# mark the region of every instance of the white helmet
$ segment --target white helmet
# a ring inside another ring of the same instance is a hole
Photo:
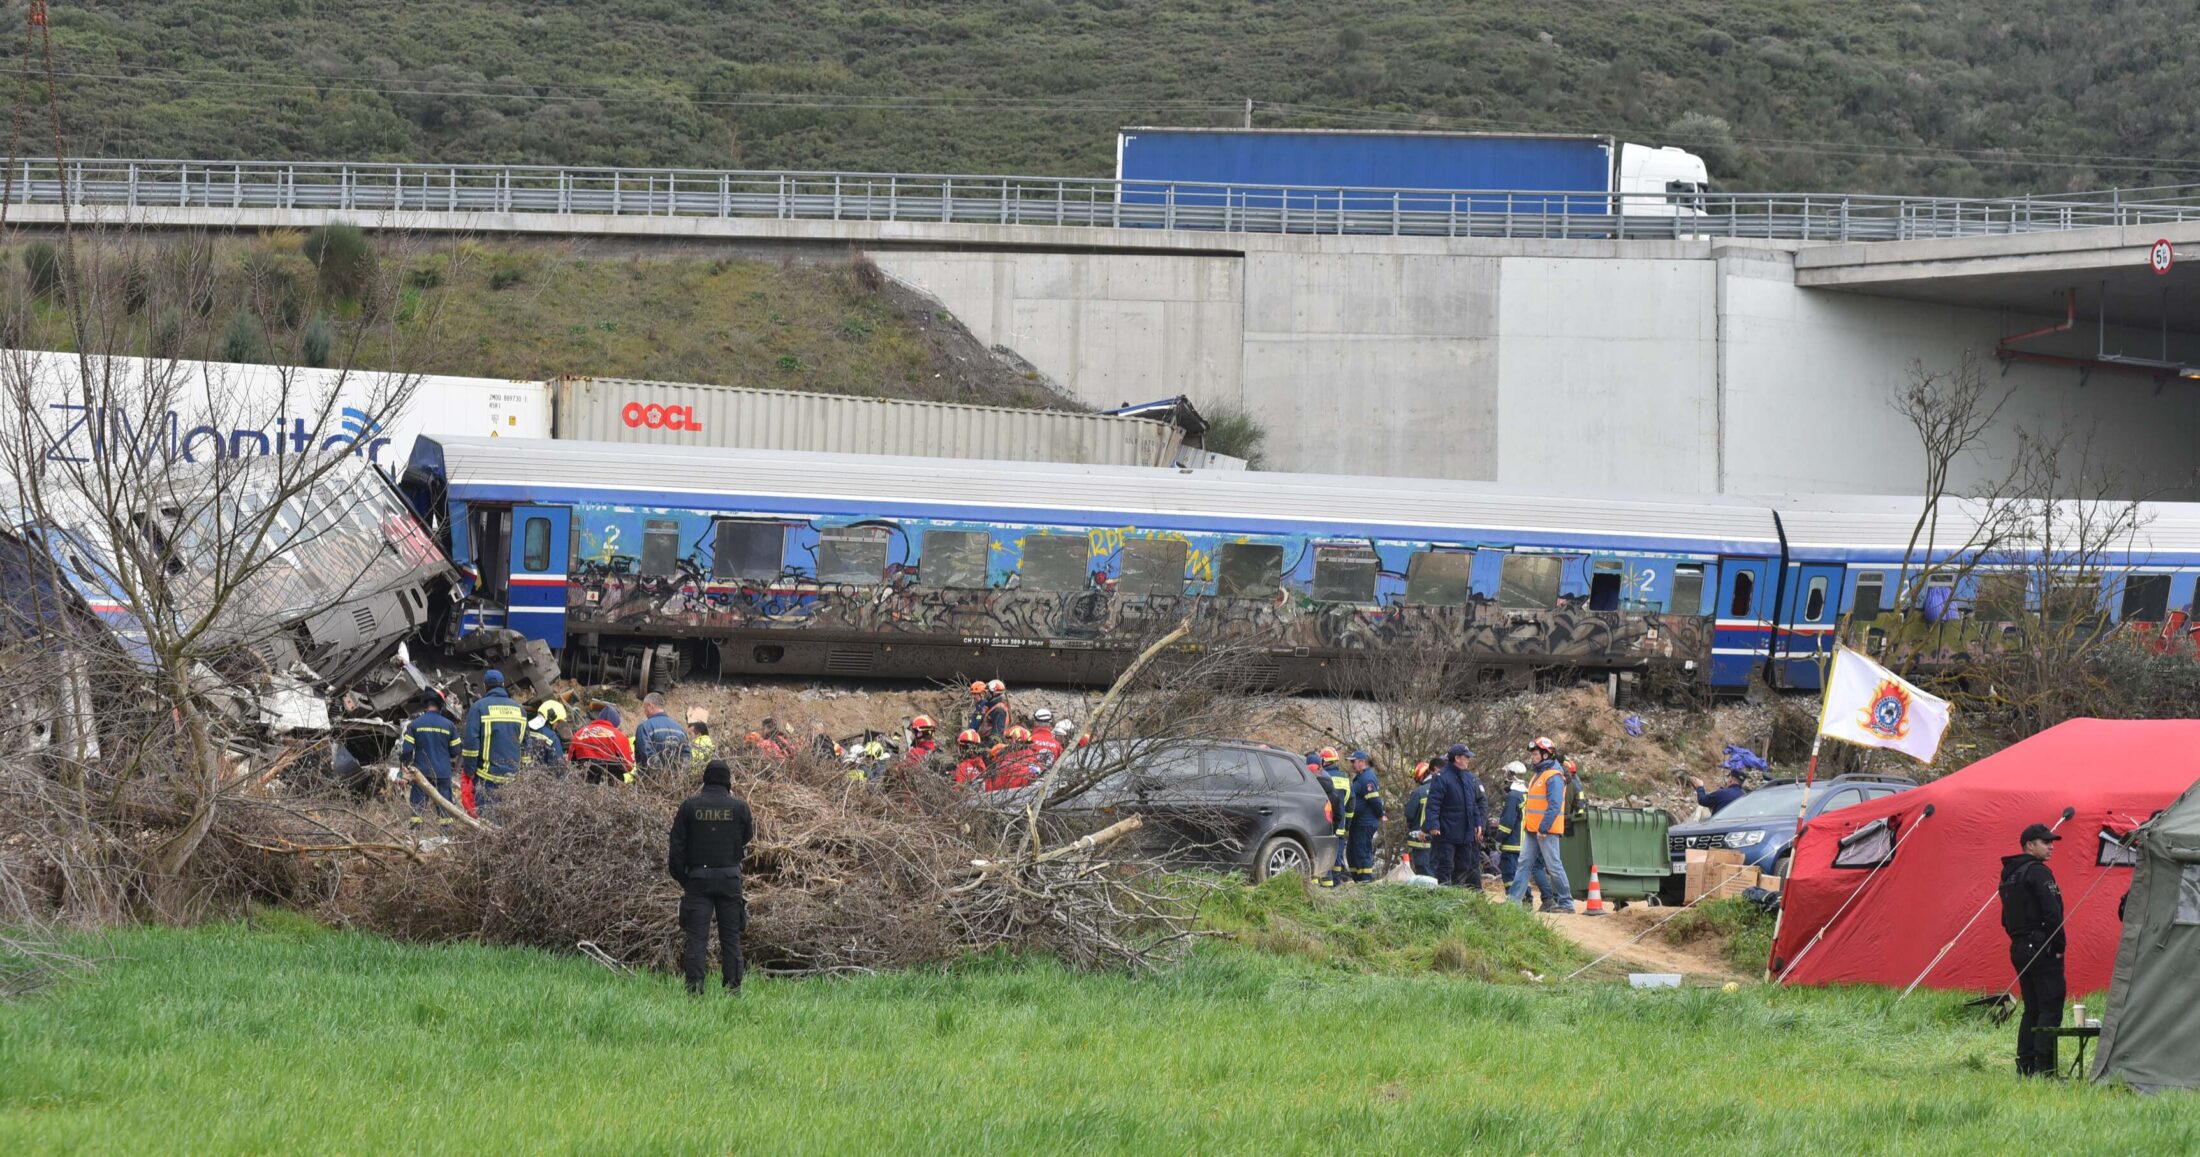
[[[1034,722],[1039,723],[1050,723],[1053,719],[1053,714],[1050,709],[1041,707],[1035,710],[1032,715]]]
[[[1065,738],[1075,733],[1076,727],[1073,721],[1066,718],[1055,723],[1052,730],[1058,738]]]
[[[1505,773],[1516,779],[1524,779],[1528,773],[1528,769],[1522,761],[1513,761],[1506,764],[1503,769]]]

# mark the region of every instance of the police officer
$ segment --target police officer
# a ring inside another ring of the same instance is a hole
[[[1508,785],[1497,828],[1499,839],[1499,881],[1508,886],[1516,872],[1522,845],[1522,817],[1528,770],[1521,761],[1511,761],[1503,768],[1508,777]]]
[[[1378,774],[1368,753],[1355,750],[1350,757],[1353,773],[1348,789],[1348,856],[1352,880],[1362,883],[1371,882],[1374,876],[1374,841],[1384,815],[1384,802],[1381,796]]]
[[[2060,1028],[2066,993],[2064,907],[2058,884],[2047,863],[2060,836],[2046,824],[2033,823],[2020,833],[2021,854],[2003,857],[1999,888],[2003,925],[2011,940],[2010,953],[2024,1005],[2019,1023],[2016,1063],[2019,1076],[2053,1076],[2058,1074],[2057,1038],[2034,1030]]]
[[[452,790],[453,761],[461,746],[457,725],[443,713],[441,700],[432,694],[424,694],[415,702],[419,712],[405,727],[399,743],[398,758],[401,766],[418,770],[446,801],[457,802]],[[426,791],[416,781],[410,788],[411,826],[423,824],[424,810],[429,804]],[[438,816],[438,825],[447,826],[453,822],[446,813]]]
[[[1486,801],[1478,779],[1468,770],[1473,754],[1463,743],[1450,746],[1441,766],[1433,778],[1428,807],[1434,821],[1428,832],[1433,844],[1435,876],[1440,883],[1480,889],[1482,880],[1479,842],[1486,817]]]
[[[1406,852],[1411,869],[1416,875],[1433,876],[1431,842],[1426,833],[1428,818],[1427,803],[1430,791],[1431,761],[1424,761],[1416,765],[1413,775],[1416,786],[1409,793],[1404,802],[1404,816],[1407,827]]]
[[[668,872],[684,889],[677,915],[683,935],[682,967],[689,992],[702,995],[712,920],[717,921],[723,983],[728,992],[739,993],[744,967],[740,938],[745,925],[745,904],[742,893],[742,867],[747,845],[755,834],[753,817],[747,803],[730,792],[730,767],[722,760],[713,760],[704,769],[702,790],[681,803],[669,830]]]
[[[507,693],[503,673],[493,669],[484,673],[485,694],[471,707],[466,720],[462,753],[476,780],[476,804],[484,813],[491,807],[496,790],[516,777],[519,770],[522,740],[529,718],[524,708]]]

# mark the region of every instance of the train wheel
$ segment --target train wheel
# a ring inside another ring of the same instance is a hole
[[[646,690],[652,692],[668,692],[678,680],[682,666],[678,648],[672,644],[659,644],[653,648],[644,663],[646,675]]]

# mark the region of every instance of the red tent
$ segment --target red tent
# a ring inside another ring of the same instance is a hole
[[[2001,857],[2019,852],[2018,833],[2031,822],[2054,824],[2066,808],[2073,809],[2051,863],[2064,896],[2069,947],[2065,970],[2072,995],[2101,991],[2109,985],[2120,929],[2116,906],[2132,880],[2129,865],[2103,867],[2102,829],[2127,832],[2200,780],[2200,721],[2119,721],[2084,719],[2067,722],[1925,786],[1825,815],[1811,822],[1796,842],[1771,968],[1795,984],[1870,983],[1904,988],[1924,972],[1924,987],[1999,992],[2015,978],[1996,894]],[[1932,961],[1952,939],[1956,943],[1937,964]],[[1882,819],[1890,828],[1864,831]],[[1899,843],[1890,860],[1883,849]]]

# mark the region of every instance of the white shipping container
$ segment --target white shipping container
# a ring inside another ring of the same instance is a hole
[[[547,383],[478,378],[129,358],[91,359],[89,404],[83,364],[75,355],[38,351],[0,350],[9,363],[5,381],[32,380],[35,412],[46,427],[49,460],[84,461],[117,451],[197,461],[212,457],[256,456],[346,445],[391,473],[402,472],[419,435],[548,438],[551,410]],[[404,405],[392,407],[398,394],[410,391]]]
[[[556,382],[553,430],[559,440],[1048,462],[1096,465],[1165,466],[1174,464],[1182,435],[1174,426],[1141,418],[627,379],[568,377]]]

